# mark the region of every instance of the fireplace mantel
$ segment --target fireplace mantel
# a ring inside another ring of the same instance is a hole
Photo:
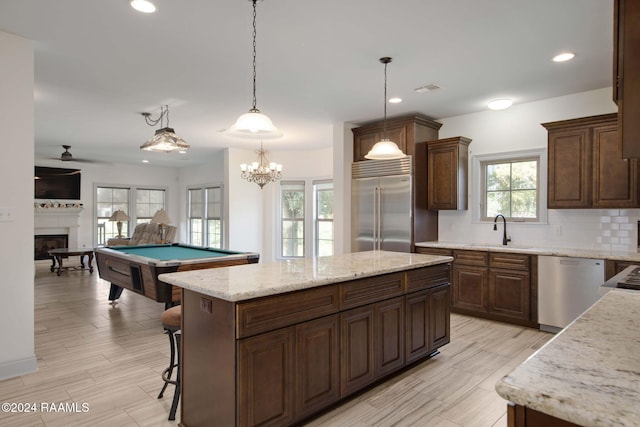
[[[48,235],[67,234],[69,247],[74,248],[78,246],[78,241],[79,217],[83,210],[83,207],[61,207],[55,208],[35,208],[34,221],[34,235]]]

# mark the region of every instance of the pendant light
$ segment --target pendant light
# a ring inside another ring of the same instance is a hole
[[[406,154],[401,151],[395,143],[387,138],[386,124],[387,120],[387,64],[391,62],[392,58],[388,57],[384,57],[379,59],[380,62],[384,64],[384,116],[383,139],[375,144],[369,152],[365,156],[366,159],[377,160],[396,159],[406,157]]]
[[[146,123],[150,126],[154,126],[160,123],[160,129],[156,130],[155,135],[139,147],[143,151],[163,152],[167,153],[177,151],[184,154],[190,147],[183,139],[176,134],[174,129],[169,127],[169,110],[168,105],[166,105],[161,107],[160,116],[156,119],[151,119],[151,113],[145,112],[141,113]]]
[[[263,138],[271,138],[283,136],[274,125],[269,117],[261,113],[256,104],[256,13],[256,5],[258,0],[250,0],[253,4],[253,99],[252,108],[246,113],[241,115],[231,127],[226,132],[227,134],[244,137],[253,136]]]

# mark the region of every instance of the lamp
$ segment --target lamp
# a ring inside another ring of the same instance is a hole
[[[263,148],[262,141],[261,144],[261,148],[255,152],[258,154],[258,161],[255,161],[250,164],[246,164],[244,163],[240,165],[241,171],[241,177],[260,186],[261,189],[267,184],[281,178],[282,165],[274,162],[269,162],[267,158],[267,153]]]
[[[159,224],[159,228],[161,237],[160,243],[165,243],[166,229],[167,224],[171,223],[171,220],[165,210],[161,208],[154,215],[151,220],[151,223],[155,223]]]
[[[258,0],[250,0],[253,4],[253,97],[252,108],[246,113],[241,115],[231,127],[225,132],[230,135],[246,137],[247,136],[258,136],[262,138],[271,138],[283,136],[274,125],[269,117],[261,113],[256,106],[256,15],[256,5]]]
[[[394,159],[406,157],[406,154],[401,151],[395,143],[387,138],[387,131],[386,127],[387,117],[387,64],[391,62],[392,58],[388,57],[384,57],[379,59],[380,62],[384,64],[384,118],[383,139],[375,144],[369,152],[365,156],[366,159],[380,160],[387,159]]]
[[[125,236],[122,235],[122,222],[125,221],[129,221],[130,218],[128,216],[124,211],[118,209],[118,210],[114,211],[110,218],[108,219],[111,221],[116,221],[116,224],[118,233],[117,238],[121,238]]]
[[[151,119],[151,113],[146,112],[140,113],[144,118],[146,123],[150,126],[154,126],[160,122],[160,129],[156,130],[155,135],[141,146],[139,148],[146,151],[165,152],[171,152],[173,151],[186,152],[190,147],[182,138],[176,135],[174,129],[169,127],[169,110],[168,105],[161,106],[161,112],[158,119]],[[166,117],[166,128],[163,124]]]

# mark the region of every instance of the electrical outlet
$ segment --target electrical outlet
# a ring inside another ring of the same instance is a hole
[[[201,297],[200,302],[200,307],[201,311],[211,314],[212,312],[212,301],[209,299]]]

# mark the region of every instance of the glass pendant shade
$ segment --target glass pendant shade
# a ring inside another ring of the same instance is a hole
[[[139,147],[141,149],[146,151],[161,152],[186,151],[191,147],[180,137],[176,135],[173,128],[166,127],[157,130],[152,138]]]
[[[369,160],[383,160],[404,158],[406,155],[394,142],[387,138],[387,129],[386,125],[387,119],[387,109],[386,105],[387,101],[387,66],[393,59],[389,57],[384,57],[379,59],[380,62],[384,64],[384,121],[383,138],[373,146],[369,152],[364,157]]]
[[[366,159],[373,160],[382,160],[403,158],[407,155],[402,152],[394,142],[388,139],[383,139],[376,143],[372,148],[365,156]]]
[[[271,138],[278,137],[282,135],[279,131],[273,124],[270,118],[256,109],[251,109],[250,111],[240,116],[233,125],[227,131],[228,134],[238,136],[256,136],[262,138]]]

